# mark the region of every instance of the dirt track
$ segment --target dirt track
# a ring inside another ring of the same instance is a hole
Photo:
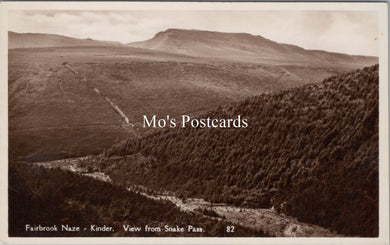
[[[93,87],[90,85],[88,83],[87,79],[80,76],[78,72],[71,67],[68,63],[64,63],[63,65],[67,68],[73,73],[75,74],[80,81],[87,84],[95,93],[103,98],[110,106],[122,119],[125,123],[126,124],[130,124],[130,122],[128,118],[125,114],[111,99],[106,96],[103,95],[100,90],[95,87]]]

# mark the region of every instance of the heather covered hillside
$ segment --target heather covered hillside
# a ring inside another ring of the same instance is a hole
[[[326,79],[321,83],[304,86],[273,94],[259,96],[247,99],[243,102],[220,107],[200,117],[203,118],[235,118],[239,115],[248,119],[249,128],[233,129],[205,128],[206,129],[184,128],[168,129],[117,144],[106,150],[106,156],[131,155],[121,160],[102,160],[97,167],[109,174],[113,181],[125,185],[142,185],[161,190],[169,190],[185,196],[200,196],[215,202],[226,202],[241,206],[264,208],[273,207],[279,211],[295,217],[302,221],[320,225],[346,235],[378,236],[378,65],[351,72]]]

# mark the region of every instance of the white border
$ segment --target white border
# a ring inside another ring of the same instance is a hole
[[[229,244],[352,244],[360,245],[379,244],[389,244],[389,144],[388,83],[388,8],[387,3],[322,3],[316,2],[294,3],[271,3],[207,2],[84,2],[0,2],[0,98],[1,102],[0,111],[0,155],[1,162],[0,169],[0,243],[9,244],[110,244]],[[8,10],[22,10],[26,9],[47,10],[179,10],[304,10],[348,10],[377,11],[379,19],[379,33],[384,33],[379,38],[380,49],[379,65],[380,82],[379,89],[380,110],[379,121],[379,196],[380,200],[379,207],[380,212],[379,219],[379,238],[232,238],[228,237],[224,238],[126,238],[120,237],[114,238],[8,238],[8,134],[8,48],[8,22]]]

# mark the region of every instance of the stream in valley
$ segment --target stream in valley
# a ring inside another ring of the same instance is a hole
[[[217,215],[219,219],[224,219],[229,222],[253,229],[260,229],[269,234],[278,237],[334,237],[339,235],[324,228],[314,225],[300,222],[295,218],[287,216],[272,209],[264,209],[242,208],[220,203],[212,203],[200,198],[188,198],[184,201],[176,196],[167,194],[149,194],[145,192],[136,191],[145,197],[156,200],[166,200],[171,202],[176,205],[179,209],[185,212],[195,212],[201,210],[208,210]],[[78,162],[82,160],[87,160],[88,157],[65,159],[47,162],[37,162],[33,164],[49,168],[59,168],[79,174],[86,177],[90,177],[105,182],[111,182],[110,177],[101,172],[88,172],[84,169],[78,167]],[[132,187],[128,187],[129,191],[135,191]]]

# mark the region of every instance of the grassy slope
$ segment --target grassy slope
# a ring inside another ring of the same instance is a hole
[[[133,130],[122,126],[122,121],[103,99],[97,95],[79,79],[86,78],[91,86],[98,88],[104,96],[107,96],[123,110],[132,122],[141,122],[143,114],[174,115],[187,114],[206,110],[251,96],[266,92],[281,90],[309,82],[314,82],[347,69],[342,67],[309,67],[305,64],[296,64],[278,68],[272,64],[255,64],[235,63],[218,60],[209,60],[186,56],[133,48],[107,47],[75,47],[71,48],[38,48],[9,50],[9,107],[10,153],[11,158],[20,157],[30,161],[45,160],[97,153],[114,142],[134,136]],[[75,71],[80,72],[78,77],[64,66],[64,62],[70,64]]]

